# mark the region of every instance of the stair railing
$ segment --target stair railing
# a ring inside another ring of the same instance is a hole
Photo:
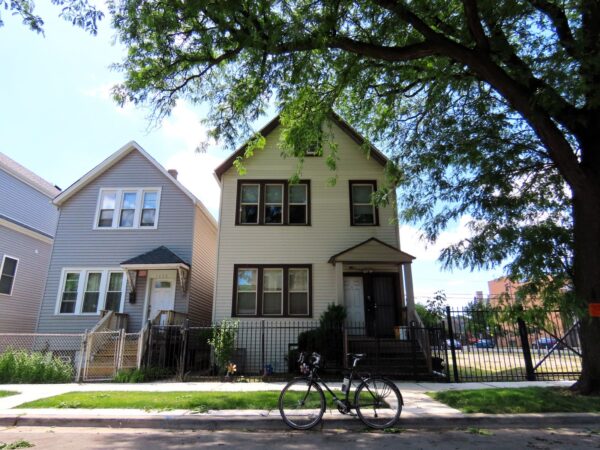
[[[428,370],[430,373],[432,370],[432,361],[431,346],[429,338],[429,333],[427,333],[427,330],[416,310],[409,310],[409,320],[415,324],[419,331],[416,331],[414,326],[412,330],[414,335],[415,336],[411,336],[411,339],[416,339],[420,346],[425,356],[426,361]]]

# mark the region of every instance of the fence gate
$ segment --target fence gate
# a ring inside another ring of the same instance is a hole
[[[91,381],[110,380],[122,369],[133,369],[137,367],[139,333],[125,333],[123,329],[118,331],[108,331],[94,332],[87,335],[87,340],[85,350],[85,357],[83,363],[83,381]]]

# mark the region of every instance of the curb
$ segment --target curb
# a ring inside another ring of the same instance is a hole
[[[133,428],[187,429],[215,431],[224,430],[252,431],[263,430],[275,430],[284,431],[289,429],[278,416],[265,417],[261,416],[230,416],[198,415],[172,416],[165,415],[157,416],[134,416],[122,418],[115,417],[46,415],[0,415],[0,426],[7,427],[29,426],[52,427]],[[491,428],[526,428],[598,426],[600,422],[600,413],[576,413],[568,414],[554,413],[552,414],[528,414],[498,415],[476,414],[465,416],[426,416],[402,418],[395,427],[413,429],[439,429],[476,427]],[[337,429],[341,428],[364,432],[366,426],[359,420],[352,417],[326,418],[314,430]]]

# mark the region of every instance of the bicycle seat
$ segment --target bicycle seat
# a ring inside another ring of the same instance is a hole
[[[364,359],[366,356],[366,354],[362,353],[349,353],[346,355],[358,361],[359,360]]]

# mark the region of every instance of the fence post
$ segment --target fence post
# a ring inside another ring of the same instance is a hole
[[[459,373],[457,364],[455,343],[454,338],[454,333],[450,306],[446,306],[446,314],[448,329],[448,336],[449,334],[451,352],[453,368],[454,382],[459,382]]]
[[[152,340],[153,328],[151,320],[148,320],[148,327],[149,327],[147,340],[146,355],[146,368],[150,367],[151,365],[152,350],[151,343],[152,345]]]
[[[342,326],[343,332],[343,352],[342,359],[343,363],[342,367],[345,369],[348,369],[348,356],[347,358],[348,350],[348,332],[346,327],[344,323]]]
[[[82,382],[83,373],[82,373],[84,361],[87,350],[88,330],[86,329],[83,334],[80,348],[80,352],[77,370],[76,382]]]
[[[526,371],[526,379],[529,381],[535,381],[536,379],[535,371],[534,371],[528,337],[528,332],[527,327],[524,321],[520,316],[517,319],[518,326],[521,342]]]
[[[265,322],[263,318],[261,321],[261,366],[260,371],[261,375],[264,374],[265,368]]]
[[[417,365],[417,339],[416,334],[415,321],[411,321],[409,325],[410,327],[410,332],[411,348],[412,358],[413,378],[418,381]]]
[[[180,359],[180,377],[181,381],[183,381],[186,370],[187,350],[188,346],[189,332],[189,319],[186,318],[184,322],[184,327],[182,331],[182,340]]]

